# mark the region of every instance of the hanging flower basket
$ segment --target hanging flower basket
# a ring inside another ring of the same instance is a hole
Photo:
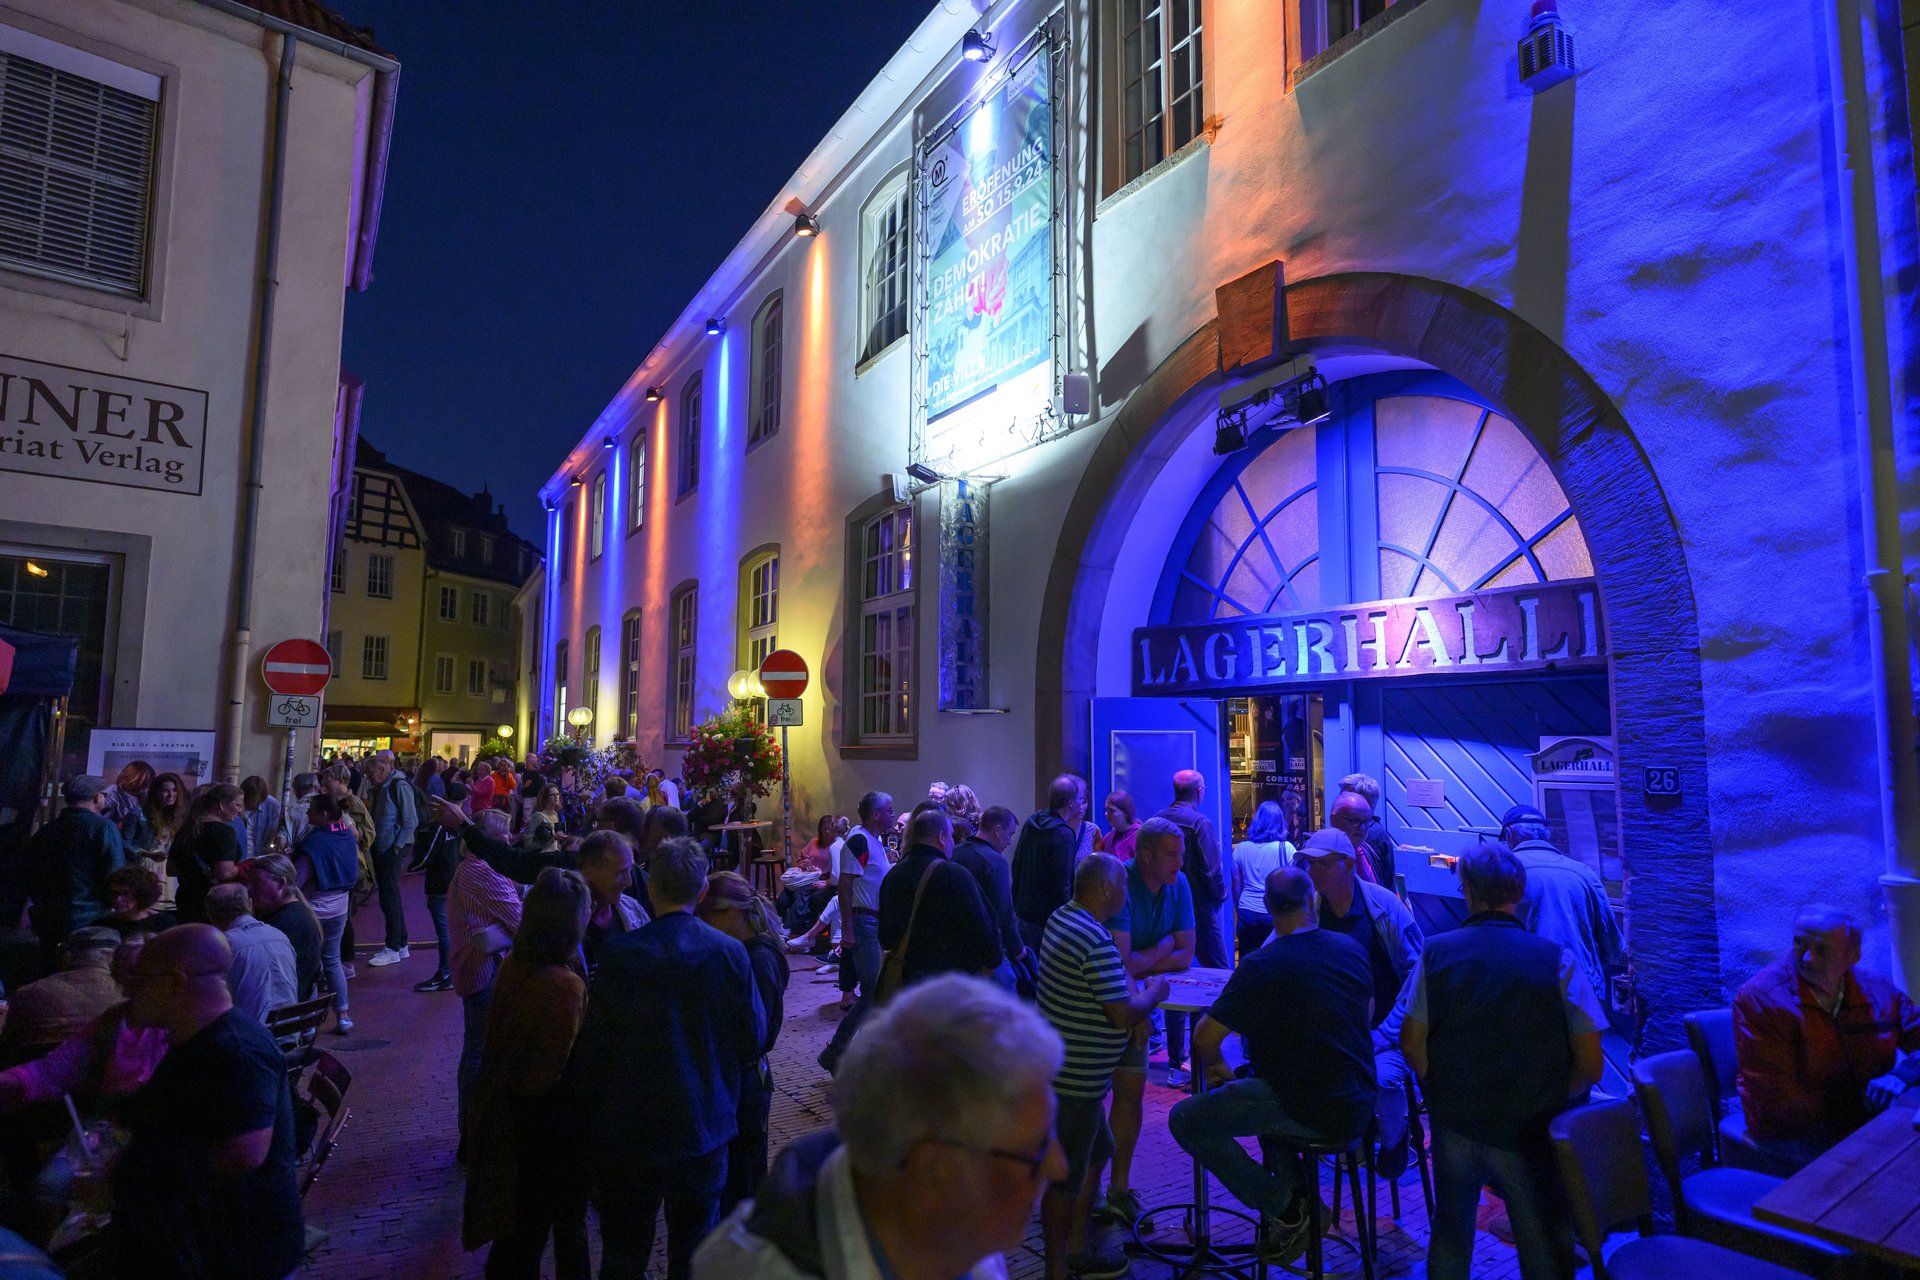
[[[697,790],[724,788],[740,796],[766,796],[771,785],[780,781],[782,768],[780,752],[772,732],[754,718],[748,705],[740,702],[692,727],[690,743],[682,760],[686,780]]]

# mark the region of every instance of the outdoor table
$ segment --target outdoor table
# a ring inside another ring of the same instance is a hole
[[[1920,1127],[1920,1087],[1911,1088],[1880,1114],[1754,1203],[1754,1215],[1758,1219],[1821,1238],[1912,1271],[1920,1271]]]
[[[1173,1266],[1175,1276],[1200,1272],[1245,1275],[1247,1263],[1236,1263],[1235,1259],[1243,1257],[1250,1263],[1254,1256],[1254,1245],[1215,1246],[1211,1240],[1208,1174],[1197,1158],[1193,1159],[1193,1195],[1190,1204],[1147,1208],[1133,1224],[1137,1252]],[[1215,1001],[1232,975],[1232,970],[1196,967],[1163,975],[1170,981],[1170,993],[1159,1007],[1168,1012],[1204,1013]],[[1187,1245],[1154,1245],[1141,1238],[1141,1224],[1150,1222],[1157,1212],[1166,1212],[1183,1208]],[[1190,1062],[1189,1093],[1197,1096],[1207,1089],[1205,1074],[1195,1053]],[[1225,1208],[1221,1211],[1254,1224],[1257,1235],[1257,1219]]]
[[[736,868],[745,864],[744,832],[772,826],[771,821],[733,821],[721,824],[711,829],[722,833],[722,848],[728,839],[738,839],[733,856]]]

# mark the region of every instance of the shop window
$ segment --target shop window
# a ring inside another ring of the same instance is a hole
[[[1135,179],[1201,134],[1205,117],[1202,0],[1117,0],[1115,53],[1118,63],[1113,81],[1118,90],[1116,121],[1119,158],[1118,187]]]
[[[778,647],[779,589],[780,558],[778,547],[756,550],[742,561],[740,654],[744,670],[757,671],[765,657]],[[764,723],[766,708],[765,698],[751,699],[755,715]]]
[[[621,647],[622,678],[620,720],[620,731],[630,740],[638,737],[641,613],[633,610],[623,617]]]
[[[783,339],[783,296],[776,291],[762,306],[753,323],[753,338],[748,442],[750,446],[778,432],[781,418]]]
[[[438,590],[438,617],[444,621],[457,621],[458,613],[458,591],[456,587],[443,585]]]
[[[486,591],[474,590],[471,594],[471,621],[473,625],[483,627],[488,625],[491,603],[491,597]]]
[[[697,585],[688,582],[676,590],[669,603],[670,632],[672,645],[668,695],[669,715],[668,732],[670,740],[685,741],[689,736],[694,719],[697,625]]]
[[[362,656],[362,679],[385,681],[388,677],[388,663],[389,639],[385,636],[368,635],[364,638]]]
[[[699,482],[702,404],[702,384],[700,375],[694,374],[682,387],[679,409],[678,468],[677,496],[684,497],[696,489]]]
[[[860,363],[874,358],[905,335],[908,327],[909,271],[911,259],[910,189],[905,168],[888,177],[866,202],[861,214],[862,250],[861,332],[864,336],[859,355]]]
[[[583,696],[581,705],[598,717],[601,670],[601,629],[596,626],[586,630],[583,651]],[[590,731],[594,722],[588,722]]]
[[[455,660],[453,656],[444,654],[435,657],[434,692],[438,694],[450,694],[454,691],[455,669]]]
[[[589,513],[589,546],[590,560],[598,561],[604,552],[607,474],[604,470],[596,475],[592,484]]]
[[[644,428],[633,437],[629,450],[630,479],[629,510],[630,518],[629,533],[643,528],[645,515],[647,466],[648,461],[647,434]]]
[[[484,697],[487,691],[488,673],[486,660],[479,658],[470,658],[468,664],[468,675],[467,692],[469,696]]]
[[[851,622],[854,636],[855,742],[860,745],[896,745],[911,742],[916,631],[916,579],[914,561],[914,512],[911,504],[891,505],[860,522],[852,545],[858,560],[855,573],[857,617]]]
[[[369,598],[382,599],[391,599],[393,594],[393,569],[394,563],[392,555],[372,554],[368,556],[367,585],[367,594]]]
[[[4,156],[5,210],[0,215],[0,266],[41,277],[136,298],[147,295],[152,241],[151,222],[161,78],[0,25],[0,156]]]

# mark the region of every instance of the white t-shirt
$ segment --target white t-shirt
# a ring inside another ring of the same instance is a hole
[[[1267,910],[1264,897],[1265,884],[1268,874],[1283,864],[1290,864],[1295,852],[1291,842],[1279,840],[1270,842],[1243,841],[1233,847],[1232,855],[1242,880],[1242,887],[1237,903],[1239,909],[1265,914]]]
[[[845,875],[856,876],[851,888],[851,905],[857,909],[877,912],[880,885],[892,864],[883,839],[862,828],[856,828],[847,838],[836,843],[832,851],[836,880]],[[867,859],[863,867],[859,860],[860,852],[865,852]],[[847,848],[851,842],[856,848]]]

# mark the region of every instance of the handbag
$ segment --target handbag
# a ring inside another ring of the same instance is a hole
[[[922,874],[915,891],[908,922],[899,946],[889,951],[884,958],[875,986],[874,1005],[884,1005],[904,983],[904,960],[909,947],[918,910],[933,872],[940,865],[938,861],[932,861]]]

